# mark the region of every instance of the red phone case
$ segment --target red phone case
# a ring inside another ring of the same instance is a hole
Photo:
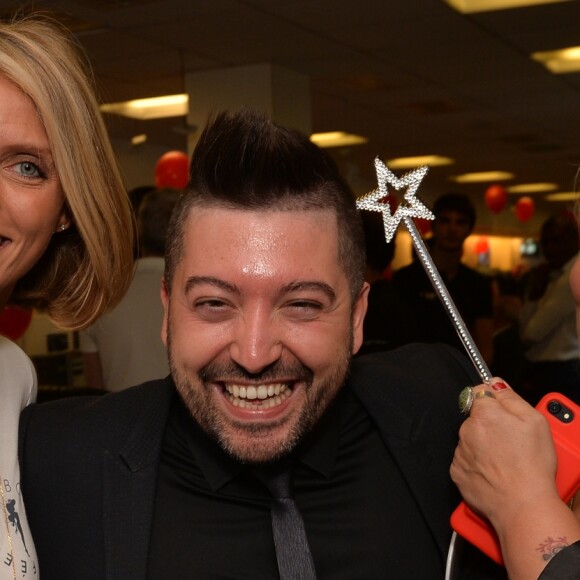
[[[580,407],[566,397],[558,393],[549,393],[543,397],[536,407],[547,419],[551,428],[556,450],[558,462],[556,478],[556,484],[560,497],[567,503],[580,487]],[[462,501],[451,516],[451,527],[460,535],[478,548],[498,564],[503,564],[502,555],[498,538],[488,521],[479,516]],[[565,422],[548,410],[548,406],[554,402],[559,403],[563,409],[568,409],[572,414]]]

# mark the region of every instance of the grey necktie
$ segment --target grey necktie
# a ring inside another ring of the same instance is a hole
[[[272,497],[271,502],[271,516],[273,535],[279,572],[281,580],[316,580],[316,573],[302,517],[293,498],[292,487],[292,470],[290,464],[284,463],[280,465],[257,468],[254,472],[256,476],[268,489]]]

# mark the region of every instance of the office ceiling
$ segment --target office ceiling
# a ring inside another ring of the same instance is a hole
[[[575,0],[542,6],[462,15],[440,0],[100,0],[15,2],[0,0],[2,14],[18,8],[52,12],[74,30],[90,56],[103,100],[110,102],[183,91],[183,71],[195,71],[268,62],[308,75],[311,80],[312,126],[314,131],[344,130],[368,137],[368,144],[331,151],[357,190],[373,185],[373,159],[436,153],[457,159],[455,165],[431,169],[423,184],[427,197],[449,190],[469,192],[480,205],[486,184],[456,186],[448,177],[473,171],[506,170],[517,176],[505,185],[533,182],[557,182],[559,191],[571,191],[580,157],[580,74],[553,75],[529,57],[531,52],[580,45],[580,3]],[[186,147],[184,133],[174,130],[185,122],[178,119],[138,122],[110,116],[107,121],[114,139],[128,139],[136,133],[147,132],[150,140],[170,149]],[[544,208],[541,193],[535,196],[538,208]]]

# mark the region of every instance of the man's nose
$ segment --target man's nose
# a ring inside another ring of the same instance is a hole
[[[233,339],[230,345],[230,355],[232,359],[250,373],[258,373],[281,357],[282,349],[282,342],[276,321],[262,313],[255,313],[251,316],[242,318],[237,323]]]

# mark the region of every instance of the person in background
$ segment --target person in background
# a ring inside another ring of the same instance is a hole
[[[370,285],[367,312],[365,316],[363,328],[363,342],[359,354],[392,349],[413,342],[420,342],[423,336],[415,314],[405,297],[393,283],[391,277],[393,273],[388,271],[395,252],[395,241],[386,242],[382,214],[374,212],[363,212],[361,216],[365,237],[365,279]]]
[[[161,338],[160,330],[163,317],[163,309],[159,296],[164,269],[165,240],[172,211],[179,197],[179,191],[168,189],[146,193],[137,212],[137,225],[140,257],[137,262],[135,276],[127,293],[117,307],[103,316],[90,327],[80,332],[80,349],[83,354],[84,369],[88,387],[113,391],[118,391],[153,378],[161,378],[169,373],[166,350]]]
[[[261,115],[244,111],[220,114],[202,131],[192,159],[190,184],[178,202],[169,230],[162,298],[165,310],[162,333],[169,352],[171,376],[104,397],[84,397],[26,408],[21,419],[22,485],[41,564],[49,577],[67,580],[202,578],[364,579],[391,576],[400,580],[442,580],[451,532],[448,518],[460,499],[448,474],[461,417],[455,401],[461,388],[478,380],[466,357],[446,345],[411,345],[350,360],[360,347],[368,287],[364,280],[364,237],[353,194],[326,153],[301,133],[279,127]],[[293,476],[294,491],[269,489],[266,482],[281,475]],[[283,538],[288,522],[279,520],[292,512],[291,534]],[[60,476],[48,482],[44,476],[49,466]]]
[[[576,331],[575,307],[569,281],[570,273],[579,249],[578,227],[574,214],[567,212],[549,217],[542,225],[540,236],[540,245],[545,261],[530,272],[528,289],[525,295],[520,315],[520,334],[526,348],[526,356],[530,363],[529,382],[530,390],[526,392],[526,399],[534,406],[543,395],[551,391],[561,392],[576,402],[580,404],[580,348]]]
[[[128,287],[132,273],[133,224],[129,204],[91,85],[88,65],[70,34],[53,23],[42,19],[29,17],[0,23],[0,307],[12,305],[45,311],[57,325],[72,329],[83,328],[117,303]],[[17,451],[17,433],[20,410],[35,399],[37,384],[35,372],[29,358],[13,343],[0,336],[0,512],[4,517],[0,532],[0,578],[38,578],[39,567],[22,499]],[[49,468],[44,477],[60,477]]]
[[[491,364],[493,356],[493,292],[490,278],[461,263],[464,242],[473,230],[476,219],[475,209],[471,201],[466,195],[458,193],[448,193],[437,198],[433,206],[435,219],[432,225],[433,236],[428,241],[429,250],[435,264],[476,345],[487,364]],[[416,260],[409,265],[394,272],[394,282],[409,300],[422,328],[426,334],[425,338],[426,342],[444,342],[460,349],[464,349],[451,322],[420,262]]]
[[[494,297],[494,315],[493,350],[494,354],[490,371],[492,375],[501,376],[518,392],[523,393],[528,389],[529,363],[525,355],[525,350],[520,334],[519,319],[522,303],[522,292],[517,281],[510,275],[503,275],[499,274],[493,279]]]
[[[135,217],[138,217],[139,209],[146,195],[155,191],[157,191],[158,188],[153,185],[141,185],[133,188],[128,191],[129,198]]]
[[[129,200],[130,202],[136,222],[138,216],[139,208],[144,198],[147,194],[157,190],[157,187],[153,185],[141,185],[133,188],[128,191]],[[139,253],[140,251],[138,238],[136,236],[135,240],[134,255],[136,261],[139,257]]]

